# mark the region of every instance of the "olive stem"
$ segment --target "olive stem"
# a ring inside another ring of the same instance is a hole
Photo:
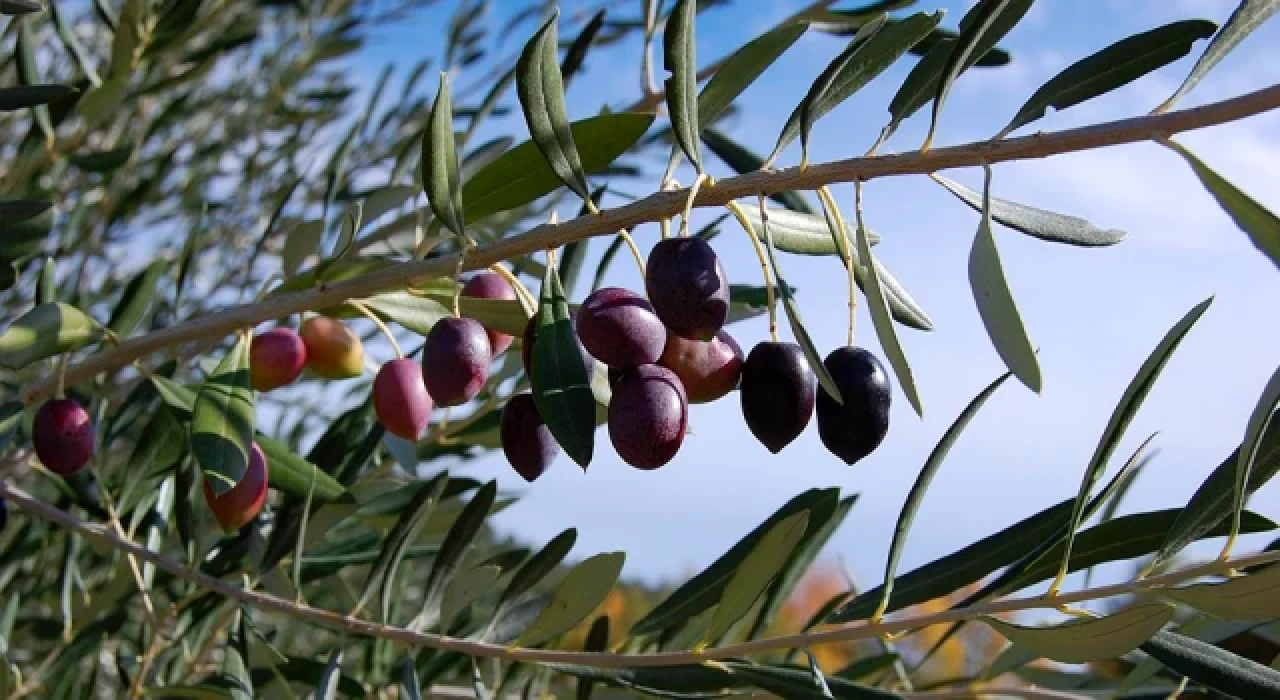
[[[387,339],[391,345],[397,359],[403,359],[404,356],[398,343],[394,335],[387,325],[366,305],[360,301],[350,300],[346,303],[355,309],[372,321],[377,328]],[[455,316],[456,314],[456,297],[455,295]]]
[[[855,266],[852,256],[852,244],[842,214],[837,203],[826,186],[818,189],[820,200],[829,220],[836,221],[840,251],[844,261],[848,278],[848,330],[847,345],[853,348],[855,341],[856,309],[857,302]],[[861,229],[861,186],[856,184],[855,197],[859,229]]]
[[[427,443],[436,442],[441,445],[453,444],[453,436],[466,429],[485,416],[489,410],[498,403],[499,396],[495,391],[466,418],[451,425],[446,422],[442,422],[438,429],[426,438]]]
[[[1044,132],[992,142],[987,140],[938,148],[925,152],[913,151],[870,157],[859,157],[811,165],[805,172],[794,168],[756,171],[720,180],[714,189],[703,191],[694,206],[719,207],[741,197],[791,190],[810,190],[828,184],[934,172],[989,163],[1028,160],[1151,140],[1152,134],[1169,135],[1227,123],[1280,108],[1280,85],[1273,85],[1237,97],[1157,115],[1132,117],[1054,132]],[[115,369],[168,346],[206,338],[224,336],[238,329],[310,309],[329,308],[348,300],[402,288],[412,281],[439,277],[457,265],[473,270],[540,250],[667,218],[680,211],[686,200],[680,192],[660,191],[625,205],[604,211],[600,216],[578,217],[559,226],[538,225],[522,234],[506,237],[480,247],[461,262],[458,254],[394,264],[326,286],[275,295],[256,304],[243,304],[206,314],[125,341],[118,349],[93,354],[69,367],[68,376],[73,381]],[[52,392],[56,380],[47,377],[31,382],[22,388],[23,401],[29,403]]]
[[[617,236],[624,241],[630,250],[634,258],[640,273],[641,279],[645,279],[647,275],[647,270],[644,259],[639,250],[634,240],[626,229],[621,229]]]
[[[766,293],[766,303],[769,316],[769,327],[771,338],[776,342],[778,338],[777,329],[775,294],[767,258],[761,245],[757,234],[738,203],[731,201],[725,205],[739,222],[748,236],[757,255],[761,267]]]
[[[135,583],[142,596],[144,611],[156,634],[160,634],[160,626],[153,601],[144,582],[137,559],[133,554],[126,554]],[[93,466],[89,466],[89,470],[100,487],[99,491],[109,517],[109,523],[118,536],[124,539],[131,539],[126,534],[119,520],[113,501],[104,482]]]
[[[714,184],[710,176],[703,173],[699,173],[689,191],[682,214],[681,223],[678,232],[678,237],[688,237],[689,233],[689,220],[691,216],[694,201],[696,200],[698,193],[705,179],[709,188]]]
[[[133,555],[206,590],[267,612],[278,613],[356,634],[393,640],[414,647],[427,647],[481,657],[492,657],[538,663],[584,664],[600,668],[651,667],[677,666],[779,650],[864,639],[885,634],[1016,611],[1053,608],[1069,603],[1146,593],[1225,571],[1258,566],[1280,560],[1280,552],[1270,551],[1244,556],[1230,562],[1211,561],[1144,580],[1103,585],[1063,594],[1054,601],[1035,595],[916,615],[878,624],[860,621],[821,631],[772,637],[707,649],[700,653],[681,651],[633,654],[606,652],[583,652],[515,647],[408,630],[294,602],[260,591],[246,589],[187,566],[175,559],[149,549],[98,524],[89,523],[68,512],[37,499],[7,481],[0,481],[0,497],[26,512]],[[29,453],[17,459],[29,459]]]
[[[455,318],[460,318],[460,306],[461,284],[460,280],[468,254],[478,246],[472,237],[466,235],[463,239],[463,249],[458,257],[453,276],[454,290],[452,302],[452,313]]]

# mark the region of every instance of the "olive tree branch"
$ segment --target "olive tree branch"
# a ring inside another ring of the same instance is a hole
[[[721,180],[698,191],[693,207],[722,207],[737,199],[788,190],[811,190],[832,184],[894,176],[930,174],[942,170],[1037,158],[1168,137],[1173,134],[1227,123],[1280,108],[1280,85],[1274,85],[1241,96],[1193,108],[1159,114],[1139,116],[1054,132],[1040,132],[1015,139],[987,140],[936,149],[846,159],[779,170],[761,170]],[[73,383],[125,365],[170,345],[210,337],[219,337],[268,320],[310,310],[335,307],[345,302],[403,288],[412,282],[451,275],[461,262],[459,253],[434,258],[402,262],[337,283],[279,295],[205,315],[122,342],[117,347],[87,357],[68,368],[66,381]],[[515,257],[673,217],[684,210],[690,191],[686,188],[659,191],[634,202],[560,223],[546,223],[469,251],[462,269],[479,269]],[[52,394],[55,379],[46,378],[27,384],[21,397],[30,403]]]
[[[1051,609],[1068,604],[1125,595],[1152,593],[1181,582],[1280,560],[1280,552],[1266,552],[1225,561],[1218,560],[1135,581],[1097,586],[1050,597],[1040,595],[1009,599],[875,623],[863,620],[826,630],[766,638],[697,651],[627,654],[607,652],[581,652],[515,647],[408,630],[302,604],[262,592],[244,589],[229,581],[213,577],[122,537],[104,526],[88,522],[40,500],[5,481],[0,483],[0,495],[23,511],[131,554],[194,584],[260,610],[277,613],[350,634],[391,640],[412,647],[427,647],[473,656],[537,663],[577,664],[598,667],[656,667],[693,664],[760,653],[877,637],[888,634],[913,631],[933,625],[1033,609]]]

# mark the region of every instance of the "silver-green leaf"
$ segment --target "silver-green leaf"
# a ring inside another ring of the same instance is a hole
[[[559,179],[583,199],[589,198],[589,186],[570,128],[561,75],[557,58],[559,10],[557,6],[549,18],[525,46],[517,62],[516,80],[517,94],[533,141]]]

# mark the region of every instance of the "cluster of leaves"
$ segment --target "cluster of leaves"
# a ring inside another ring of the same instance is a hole
[[[741,46],[697,89],[696,18],[719,2],[644,3],[634,18],[610,4],[588,16],[562,53],[554,5],[530,7],[492,37],[482,3],[463,3],[448,24],[435,99],[418,93],[429,62],[414,64],[388,107],[393,65],[364,87],[353,81],[350,61],[379,29],[414,16],[423,0],[96,0],[74,10],[34,0],[0,0],[6,23],[0,93],[0,301],[10,322],[0,339],[6,402],[0,408],[6,480],[81,518],[108,523],[172,565],[137,560],[98,538],[23,516],[0,533],[0,692],[64,699],[123,689],[165,696],[246,697],[311,687],[318,697],[363,696],[394,686],[410,698],[439,683],[472,685],[477,696],[605,686],[661,697],[710,697],[754,688],[785,697],[901,697],[907,675],[891,650],[827,675],[790,648],[712,665],[610,668],[579,662],[506,663],[313,625],[315,616],[269,613],[193,582],[185,569],[299,603],[409,630],[504,646],[547,647],[584,628],[584,651],[650,654],[760,639],[857,499],[834,488],[804,491],[624,631],[596,612],[620,579],[624,553],[603,552],[566,564],[578,536],[570,529],[535,549],[499,539],[486,520],[513,500],[444,467],[496,448],[502,400],[530,387],[558,443],[585,467],[608,395],[608,378],[522,372],[516,351],[501,359],[467,417],[437,428],[416,446],[383,433],[361,379],[341,386],[348,402],[317,400],[326,385],[312,377],[286,392],[257,396],[244,384],[245,339],[210,338],[154,349],[135,370],[119,367],[65,387],[92,414],[100,443],[92,470],[65,480],[29,460],[32,407],[17,399],[23,386],[60,371],[57,359],[190,320],[257,294],[269,300],[511,237],[544,220],[575,195],[587,212],[649,174],[638,157],[670,142],[669,175],[683,158],[704,174],[703,146],[739,174],[773,163],[798,139],[806,162],[812,125],[909,53],[919,58],[893,100],[877,147],[927,104],[935,127],[952,84],[967,70],[1010,61],[997,45],[1029,11],[1032,0],[981,0],[949,31],[940,12],[890,15],[914,3],[897,0],[844,10],[822,3]],[[934,180],[982,215],[968,263],[975,301],[994,345],[1009,368],[962,411],[922,468],[896,526],[883,586],[834,596],[802,630],[897,612],[981,584],[960,606],[979,604],[1110,562],[1147,558],[1149,570],[1167,565],[1192,541],[1276,530],[1276,523],[1243,507],[1249,495],[1280,471],[1279,377],[1265,387],[1239,448],[1214,469],[1186,507],[1116,516],[1118,502],[1147,457],[1135,453],[1101,490],[1094,490],[1157,376],[1210,302],[1197,305],[1158,344],[1122,396],[1073,497],[922,568],[896,572],[913,518],[948,451],[983,404],[1011,376],[1038,392],[1041,369],[1002,270],[992,223],[1059,245],[1119,244],[1124,232],[992,196],[990,168],[982,193],[936,175]],[[1230,635],[1275,624],[1279,566],[1258,566],[1233,579],[1154,591],[1106,614],[1041,628],[981,617],[1012,645],[976,682],[1023,670],[1035,659],[1093,663],[1145,652],[1123,682],[1124,691],[1173,687],[1180,678],[1244,698],[1280,694],[1280,672],[1214,645]],[[820,379],[825,373],[778,266],[779,253],[838,257],[865,293],[893,371],[918,414],[924,408],[896,334],[899,327],[932,330],[932,320],[876,258],[860,206],[851,225],[825,196],[818,212],[800,192],[777,192],[769,208],[735,207],[737,221],[765,247],[787,316]],[[1033,94],[997,136],[1124,85],[1189,53],[1195,41],[1212,37],[1176,100],[1280,3],[1245,0],[1225,25],[1190,19],[1124,39],[1068,67]],[[851,37],[790,116],[767,159],[732,140],[724,125],[738,96],[805,33]],[[648,47],[662,32],[668,123],[660,127],[649,96],[630,108],[571,120],[563,95],[593,52],[638,32]],[[266,453],[273,498],[255,520],[233,535],[221,535],[196,497],[201,479],[222,493],[240,478],[250,439]],[[555,264],[528,254],[507,260],[518,276],[542,283],[541,327],[566,326],[589,250],[585,239],[564,245]],[[449,311],[455,280],[441,277],[359,300],[402,333],[424,335]],[[1280,263],[1280,222],[1179,144],[1168,140],[1262,252]],[[517,301],[467,299],[459,311],[496,330],[518,336],[533,311]],[[731,321],[766,313],[767,288],[735,285]],[[578,362],[570,333],[541,333],[539,357]],[[517,60],[491,59],[492,45],[537,22]],[[475,138],[507,114],[529,134]],[[601,256],[593,286],[599,287],[622,239]],[[1065,675],[1053,682],[1079,689],[1099,680]],[[353,319],[353,307],[314,310]],[[471,73],[473,86],[447,91]],[[714,238],[720,219],[697,235]]]

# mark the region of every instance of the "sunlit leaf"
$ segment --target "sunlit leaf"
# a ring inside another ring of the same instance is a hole
[[[0,336],[0,367],[12,370],[19,370],[37,361],[82,348],[102,338],[102,330],[99,324],[83,312],[70,305],[59,302],[51,302],[34,307],[11,323]]]
[[[703,171],[699,147],[700,142],[699,101],[697,93],[697,69],[695,35],[697,4],[694,0],[678,0],[670,11],[664,33],[664,68],[671,73],[664,83],[666,100],[676,142],[699,174]]]
[[[726,634],[738,620],[750,610],[769,584],[782,568],[804,535],[809,519],[809,512],[798,512],[782,520],[772,527],[746,557],[725,586],[707,629],[701,637],[705,643],[714,643]]]
[[[424,135],[421,160],[423,170],[422,177],[431,208],[437,218],[456,235],[464,236],[464,212],[457,153],[453,127],[453,110],[447,73],[441,72],[438,91],[429,116],[429,127]]]
[[[862,277],[865,281],[864,289],[876,334],[903,391],[918,416],[923,417],[923,407],[907,357],[895,330],[888,301],[879,277],[865,227],[859,213],[855,234],[859,265],[862,269]]]
[[[1159,590],[1160,595],[1170,598],[1221,619],[1245,621],[1280,618],[1280,566],[1270,565],[1257,572],[1214,584],[1207,583]]]
[[[584,199],[589,197],[589,185],[569,123],[557,53],[559,8],[555,7],[549,18],[527,43],[518,60],[516,75],[517,92],[524,116],[535,144],[560,181]]]
[[[573,567],[561,581],[551,599],[525,631],[512,644],[522,646],[536,646],[553,639],[573,628],[601,604],[612,590],[620,575],[625,559],[625,552],[606,552],[589,557]]]
[[[990,215],[993,220],[1012,229],[1045,241],[1086,247],[1115,245],[1127,237],[1127,232],[1116,229],[1100,229],[1084,219],[1045,210],[990,196]],[[932,178],[963,202],[979,213],[983,211],[984,195],[944,177],[934,174]]]
[[[225,494],[241,480],[247,468],[254,431],[255,420],[254,411],[255,400],[249,377],[249,355],[250,339],[248,334],[239,334],[236,342],[201,386],[193,405],[190,434],[191,451],[209,486],[217,496]]]
[[[1143,644],[1173,618],[1175,609],[1168,604],[1155,603],[1138,605],[1105,616],[1071,621],[1056,626],[1034,627],[1019,626],[990,617],[984,617],[983,621],[1015,645],[1023,647],[1042,657],[1065,663],[1082,663],[1118,658]]]

